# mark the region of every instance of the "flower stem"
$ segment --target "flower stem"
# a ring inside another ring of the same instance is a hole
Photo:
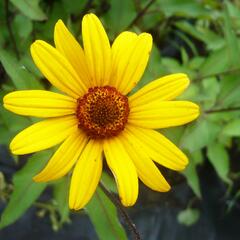
[[[18,60],[20,59],[20,55],[17,47],[16,40],[15,40],[11,25],[10,21],[9,10],[9,0],[5,0],[4,3],[5,3],[5,7],[6,23],[10,39],[13,45],[14,51],[16,56]]]
[[[240,111],[240,106],[238,106],[236,107],[225,108],[219,109],[211,109],[204,112],[207,113],[209,114],[212,113],[225,112],[236,111]]]
[[[102,182],[99,183],[100,187],[105,194],[109,197],[112,202],[116,207],[119,211],[127,224],[134,237],[134,240],[141,240],[140,234],[136,228],[135,224],[134,224],[129,216],[123,207],[118,199],[106,188]]]
[[[138,21],[145,13],[149,8],[156,0],[150,0],[144,8],[140,11],[138,13],[136,16],[128,26],[126,29],[129,29],[130,28],[138,22]]]
[[[239,72],[240,70],[240,68],[232,68],[234,69],[225,70],[227,71],[220,72],[213,74],[205,75],[197,77],[193,80],[197,81],[200,81],[206,78],[209,78],[218,76],[227,75],[233,73]]]

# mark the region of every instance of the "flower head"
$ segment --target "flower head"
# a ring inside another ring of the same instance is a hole
[[[142,76],[147,64],[152,45],[152,36],[147,33],[137,34],[130,32],[123,32],[115,40],[111,46],[105,31],[99,19],[93,14],[88,14],[83,17],[82,25],[83,49],[60,20],[56,23],[54,34],[55,48],[43,41],[38,40],[31,45],[31,54],[36,65],[53,86],[59,89],[62,93],[39,90],[18,91],[7,94],[4,98],[4,108],[21,115],[46,118],[45,120],[38,122],[27,128],[14,137],[10,145],[11,151],[15,154],[26,154],[46,149],[61,143],[59,147],[42,171],[34,177],[34,181],[41,182],[55,180],[65,175],[73,169],[69,197],[69,206],[73,209],[83,208],[91,198],[100,180],[104,157],[116,180],[121,201],[123,205],[130,206],[135,203],[138,195],[138,178],[151,189],[162,192],[167,191],[171,188],[154,162],[174,170],[183,170],[189,161],[184,153],[159,132],[152,129],[157,129],[181,125],[189,122],[197,118],[200,110],[196,104],[186,101],[171,101],[177,96],[181,94],[189,84],[188,76],[181,73],[169,75],[153,81],[134,94],[130,93]]]

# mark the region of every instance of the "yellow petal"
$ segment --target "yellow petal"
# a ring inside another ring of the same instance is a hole
[[[157,101],[166,101],[171,100],[178,96],[179,95],[186,89],[189,84],[189,80],[187,75],[182,73],[176,73],[178,74],[173,74],[162,77],[148,84],[131,96],[129,98],[132,107],[139,106],[150,102]]]
[[[70,189],[69,202],[69,208],[77,210],[83,208],[89,201],[94,193],[99,182],[102,170],[102,145],[101,141],[91,139],[88,143],[82,153],[74,169],[71,181]]]
[[[138,179],[136,169],[132,161],[121,142],[120,142],[117,137],[114,138],[104,140],[104,151],[106,158],[107,163],[113,174],[115,178],[117,184],[121,202],[125,206],[132,206],[136,202],[138,195]]]
[[[136,142],[134,138],[132,138],[128,135],[123,133],[119,137],[128,153],[132,160],[137,170],[138,175],[142,182],[150,188],[156,191],[165,192],[170,190],[170,186],[169,185],[159,170],[150,158]]]
[[[34,61],[36,65],[40,70],[45,77],[51,82],[51,84],[63,92],[75,98],[77,98],[85,93],[87,89],[83,82],[79,78],[72,66],[62,54],[53,47],[47,43],[40,40],[36,40],[31,46],[31,54]]]
[[[132,107],[130,102],[130,107],[131,111],[129,117],[128,122],[134,125],[146,128],[163,128],[177,126],[185,124],[194,120],[199,116],[199,106],[191,102],[185,101],[165,101],[155,102],[157,101],[142,105],[135,106],[137,107]]]
[[[186,166],[188,164],[188,160],[185,154],[170,141],[160,133],[154,130],[149,129],[145,129],[136,127],[129,124],[125,129],[127,136],[135,141],[150,158],[156,162],[168,168],[175,170],[183,170]]]
[[[48,119],[34,124],[20,132],[20,133],[16,135],[10,144],[10,148],[13,154],[21,155],[38,151],[46,149],[56,145],[61,142],[74,132],[78,130],[76,117],[72,115],[73,116],[68,116]]]
[[[79,157],[81,153],[87,142],[87,138],[85,134],[78,130],[68,137],[62,144],[54,154],[47,164],[44,169],[33,178],[35,182],[44,182],[48,181],[55,180],[62,177],[68,173],[71,169]]]
[[[12,92],[4,96],[3,100],[5,108],[17,114],[26,116],[45,117],[55,117],[73,114],[75,113],[76,105],[76,100],[70,97],[55,93],[47,91],[39,90],[27,90],[23,91],[18,91]]]
[[[128,60],[131,56],[131,51],[133,51],[133,49],[136,43],[138,37],[136,33],[125,31],[127,32],[123,32],[117,36],[117,37],[114,41],[112,47],[112,70],[109,85],[116,87],[119,91],[119,87],[123,79],[122,79],[124,72],[125,68],[127,67],[128,63],[127,58]],[[124,57],[123,53],[124,54],[126,55]]]
[[[57,49],[72,65],[82,82],[84,82],[89,88],[90,86],[90,77],[85,57],[84,52],[80,45],[69,31],[62,21],[63,20],[58,20],[58,21],[55,26],[54,33],[54,39],[55,45]]]
[[[110,75],[111,67],[111,50],[109,41],[106,33],[99,19],[93,14],[87,14],[83,17],[82,26],[82,33],[85,56],[87,61],[88,68],[92,79],[93,86],[99,86],[108,85]]]
[[[136,34],[129,32],[122,32],[116,39],[113,44],[112,49],[112,70],[111,79],[112,79],[111,83],[114,83],[114,85],[121,93],[125,95],[129,93],[139,81],[143,74],[147,64],[152,46],[152,38],[150,34],[144,33],[137,36]]]

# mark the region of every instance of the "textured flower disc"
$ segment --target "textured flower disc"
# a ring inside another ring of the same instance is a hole
[[[98,138],[106,138],[110,137],[115,136],[123,130],[127,121],[129,113],[129,108],[128,101],[127,97],[118,92],[115,87],[105,86],[103,87],[98,87],[90,88],[87,93],[83,97],[78,99],[77,114],[76,112],[79,122],[78,126],[86,132],[88,136],[95,139]]]

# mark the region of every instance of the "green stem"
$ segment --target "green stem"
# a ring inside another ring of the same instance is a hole
[[[117,208],[125,220],[134,237],[134,240],[141,240],[141,238],[139,232],[137,230],[135,225],[132,221],[127,213],[122,206],[119,200],[106,188],[102,182],[100,182],[99,186]]]
[[[204,76],[197,77],[196,76],[195,81],[199,81],[206,78],[209,78],[221,75],[227,75],[232,73],[239,72],[240,70],[240,68],[234,68],[236,69],[232,69],[225,71],[213,74],[206,75]]]
[[[49,211],[50,212],[54,212],[55,210],[55,209],[52,205],[45,203],[39,202],[35,202],[34,205],[35,206],[39,208],[45,209]]]
[[[145,13],[149,8],[156,0],[150,0],[146,6],[140,11],[138,13],[131,23],[130,23],[126,29],[128,29],[135,25],[139,20]]]
[[[236,107],[225,108],[219,109],[213,109],[207,110],[204,112],[210,114],[213,113],[226,112],[235,111],[239,111],[240,110],[240,106],[238,106]]]
[[[18,60],[20,59],[20,55],[17,47],[16,40],[15,40],[11,25],[10,21],[9,10],[9,1],[7,0],[4,1],[5,5],[5,8],[6,22],[7,27],[10,39],[13,45],[14,51]]]

